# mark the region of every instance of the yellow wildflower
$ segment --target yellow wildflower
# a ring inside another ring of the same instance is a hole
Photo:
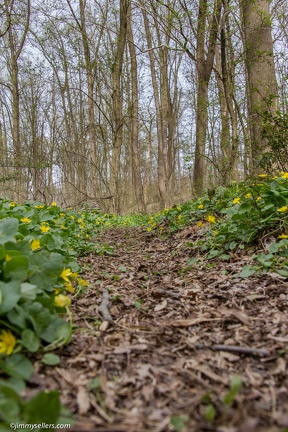
[[[83,220],[80,218],[76,221],[80,224],[83,224]]]
[[[70,297],[66,296],[62,294],[61,294],[54,296],[54,305],[57,307],[69,307],[71,305],[71,301]]]
[[[12,256],[11,256],[7,254],[6,253],[5,260],[6,262],[10,261],[12,258]]]
[[[288,235],[286,234],[282,234],[277,237],[280,239],[288,239]]]
[[[199,228],[203,226],[203,222],[202,221],[198,221],[200,222],[197,222],[197,225]]]
[[[256,201],[258,201],[262,199],[262,197],[258,196],[260,197],[257,197]]]
[[[38,239],[34,239],[31,243],[30,247],[32,251],[39,249],[41,247],[40,242],[40,240]]]
[[[84,286],[82,287],[88,286],[88,282],[85,280],[81,278],[78,278],[77,281],[78,285]]]
[[[66,282],[64,285],[66,290],[71,293],[74,293],[75,289],[72,284],[71,282]]]
[[[23,218],[21,218],[20,221],[24,223],[30,223],[31,221],[32,220],[26,217]]]
[[[251,193],[247,193],[245,196],[246,199],[247,197],[247,199],[251,198],[252,194]]]
[[[15,202],[11,202],[10,201],[9,206],[13,208],[14,207],[17,205]]]
[[[198,209],[200,209],[200,210],[204,208],[204,205],[203,204],[199,204]]]
[[[16,339],[12,333],[10,331],[2,330],[1,334],[0,335],[0,353],[2,354],[4,353],[8,355],[11,355],[13,351],[16,344]]]
[[[178,220],[180,220],[182,219],[182,215],[178,215],[177,219],[178,217]]]
[[[206,219],[209,223],[216,223],[216,218],[212,215],[208,215]]]
[[[268,176],[267,174],[263,173],[258,175],[260,178],[264,178]]]
[[[73,215],[70,215],[70,219],[73,220],[75,219]]]
[[[66,282],[70,282],[69,278],[68,277],[72,275],[72,273],[71,269],[67,268],[69,269],[65,269],[61,272],[60,277],[66,281]]]
[[[61,226],[60,226],[62,230],[66,230],[68,228],[64,227],[66,226],[62,224]]]
[[[147,231],[151,231],[152,228],[151,227],[147,227]]]
[[[53,201],[51,204],[52,207],[56,207],[57,205],[57,203]]]
[[[239,204],[241,201],[242,200],[238,197],[233,199],[233,204]]]
[[[286,212],[288,210],[288,206],[284,206],[280,208],[276,211],[281,212]]]
[[[288,172],[283,172],[281,176],[281,178],[288,179]]]
[[[42,224],[41,226],[40,224],[40,228],[41,232],[45,233],[49,231],[50,229],[50,227],[46,225]]]

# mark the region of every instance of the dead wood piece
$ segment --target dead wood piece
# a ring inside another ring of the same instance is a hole
[[[241,353],[250,355],[263,356],[269,356],[270,352],[268,350],[245,347],[230,345],[224,345],[216,344],[211,346],[212,349],[218,351],[223,351]]]
[[[102,300],[100,306],[98,307],[98,311],[99,311],[104,321],[112,322],[113,320],[108,308],[109,308],[110,302],[110,296],[108,291],[106,290],[103,291]]]

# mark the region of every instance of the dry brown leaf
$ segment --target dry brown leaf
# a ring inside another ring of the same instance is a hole
[[[86,414],[88,411],[90,407],[90,404],[89,395],[85,387],[81,386],[77,388],[77,403],[80,415]]]
[[[168,303],[167,304],[167,300],[165,298],[163,301],[155,306],[154,311],[157,312],[162,310],[166,308]]]

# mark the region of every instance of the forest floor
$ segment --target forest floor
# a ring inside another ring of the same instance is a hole
[[[237,276],[241,268],[251,258],[244,255],[231,254],[231,259],[225,262],[207,261],[199,255],[193,263],[193,251],[186,244],[197,239],[197,228],[192,226],[172,235],[160,237],[155,232],[144,232],[139,228],[117,228],[106,231],[96,238],[114,247],[113,255],[90,255],[80,260],[84,277],[93,286],[75,301],[71,309],[76,328],[69,345],[59,351],[61,362],[55,369],[41,364],[33,378],[35,386],[61,390],[63,403],[75,413],[76,423],[70,431],[125,432],[191,432],[198,431],[241,432],[265,432],[288,431],[288,378],[286,373],[288,354],[287,279],[273,273],[245,278]],[[109,292],[110,300],[105,319],[105,296]]]

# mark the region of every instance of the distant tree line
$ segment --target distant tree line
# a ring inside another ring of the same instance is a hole
[[[156,210],[158,204],[163,207],[201,193],[206,188],[229,183],[261,172],[287,169],[286,142],[282,137],[287,136],[288,6],[286,0],[138,0],[52,0],[48,2],[37,0],[3,0],[0,9],[0,194],[19,202],[28,199],[47,202],[55,201],[64,206],[93,205],[115,212]]]

